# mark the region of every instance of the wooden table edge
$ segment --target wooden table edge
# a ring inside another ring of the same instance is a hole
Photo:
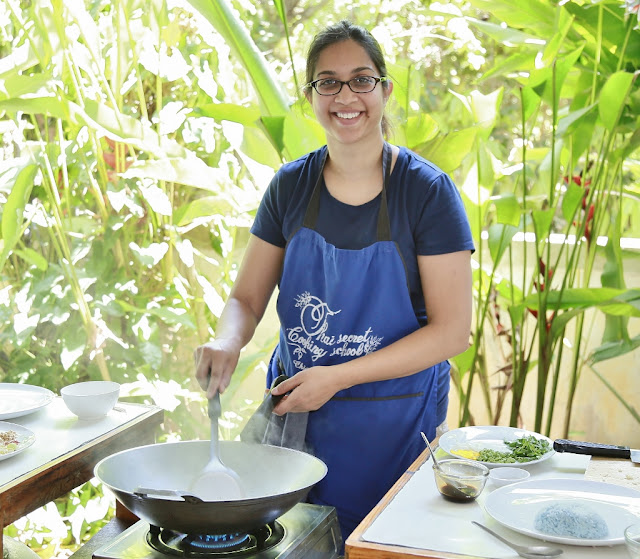
[[[128,431],[133,426],[140,424],[145,424],[145,432],[154,429],[161,424],[164,418],[164,409],[158,406],[151,406],[140,404],[127,404],[149,408],[145,412],[93,439],[87,444],[73,449],[50,461],[47,465],[35,468],[3,485],[0,494],[0,533],[4,533],[4,527],[10,524],[29,511],[22,511],[17,515],[12,511],[7,511],[5,499],[10,491],[22,483],[33,484],[39,478],[49,471],[53,471],[64,462],[71,460],[79,460],[84,455],[88,455],[102,444],[108,444],[109,439],[120,433]],[[74,485],[70,475],[68,491],[81,483]],[[0,539],[0,558],[4,552],[2,539]],[[38,509],[43,503],[31,509]],[[144,443],[150,445],[153,441]]]
[[[375,543],[364,540],[362,536],[375,520],[409,481],[412,477],[429,458],[429,450],[425,449],[409,468],[398,480],[380,502],[376,505],[347,539],[345,543],[345,559],[410,559],[414,558],[429,559],[483,559],[473,555],[463,555],[456,553],[430,550],[387,544]],[[607,462],[613,465],[618,464],[628,468],[631,463],[629,459],[617,459],[602,457],[592,457],[585,472],[585,479],[598,480],[595,476],[589,474],[589,466],[594,462]],[[432,443],[432,449],[437,445],[437,440]],[[637,463],[634,467],[638,467]]]
[[[429,450],[425,449],[373,509],[369,513],[349,537],[345,543],[345,559],[369,559],[373,557],[380,559],[391,557],[398,559],[404,558],[409,559],[417,557],[425,559],[473,559],[474,556],[434,551],[388,544],[375,543],[364,540],[362,536],[375,520],[428,459],[430,455]],[[432,444],[438,444],[436,439]]]
[[[157,415],[161,416],[158,425],[162,423],[164,412],[163,408],[156,406],[148,406],[141,404],[133,404],[127,404],[144,407],[150,407],[147,411],[133,418],[126,423],[117,426],[105,433],[93,439],[85,446],[81,445],[53,459],[46,464],[32,470],[14,479],[2,486],[2,491],[9,490],[22,482],[26,479],[36,476],[45,470],[53,467],[75,456],[86,452],[92,448],[101,444],[105,441],[113,437],[114,433],[118,433],[130,428],[133,425],[148,421]]]

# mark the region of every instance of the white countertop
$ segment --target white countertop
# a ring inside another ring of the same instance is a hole
[[[361,536],[366,542],[497,559],[510,559],[518,557],[517,553],[470,522],[474,520],[480,522],[517,544],[540,545],[544,542],[503,527],[485,512],[484,503],[489,494],[495,489],[489,480],[483,492],[476,501],[468,503],[455,503],[447,501],[440,495],[436,487],[432,470],[432,460],[427,460],[412,476]],[[582,480],[591,457],[566,453],[555,455],[546,461],[526,467],[532,475],[529,479],[562,478]],[[624,545],[588,547],[549,543],[564,550],[563,559],[622,559],[628,557]]]
[[[36,436],[35,443],[19,454],[0,460],[0,490],[15,479],[81,447],[87,443],[119,427],[149,411],[148,406],[118,402],[115,408],[102,418],[90,420],[80,420],[67,409],[61,397],[56,397],[43,408],[30,414],[2,421],[6,423],[13,423],[30,429]]]

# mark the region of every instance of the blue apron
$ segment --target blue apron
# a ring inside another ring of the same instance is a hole
[[[312,366],[338,364],[369,353],[394,342],[419,328],[410,298],[404,262],[398,247],[391,239],[385,187],[390,173],[391,149],[386,142],[383,151],[383,187],[377,225],[377,242],[360,250],[339,249],[330,244],[315,230],[323,184],[322,173],[327,157],[326,153],[301,227],[294,232],[287,243],[277,305],[281,326],[279,343],[269,369],[268,386],[281,371],[289,376]],[[349,535],[423,450],[422,431],[431,439],[435,436],[438,376],[446,362],[407,377],[361,384],[339,392],[319,410],[309,413],[306,440],[309,450],[328,465],[328,475],[309,493],[309,502],[336,507],[344,539]]]

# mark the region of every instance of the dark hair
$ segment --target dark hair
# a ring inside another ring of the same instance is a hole
[[[332,45],[343,41],[352,40],[356,42],[365,50],[379,72],[381,77],[388,77],[386,65],[382,50],[378,42],[368,30],[347,20],[343,20],[338,23],[327,27],[315,36],[308,50],[306,68],[306,85],[313,80],[318,60],[323,50]],[[389,126],[386,119],[383,115],[382,126],[383,133],[387,134]],[[305,93],[309,94],[310,86],[305,85]],[[381,82],[382,87],[388,88],[388,82]]]

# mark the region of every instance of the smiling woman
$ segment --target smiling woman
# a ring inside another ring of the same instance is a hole
[[[327,145],[281,167],[267,189],[257,213],[244,261],[217,327],[215,340],[196,349],[197,378],[210,399],[228,386],[242,347],[249,342],[277,284],[280,338],[266,377],[268,387],[281,374],[290,377],[271,390],[273,395],[284,396],[274,408],[275,414],[307,419],[303,444],[328,465],[328,475],[310,490],[309,502],[336,507],[344,540],[422,451],[421,430],[432,440],[446,417],[449,386],[449,358],[467,349],[471,314],[471,282],[470,253],[474,248],[465,212],[457,189],[445,172],[406,148],[386,143],[382,116],[393,89],[379,45],[368,31],[344,20],[318,33],[309,49],[305,95],[325,133]],[[376,442],[386,440],[383,450]]]

